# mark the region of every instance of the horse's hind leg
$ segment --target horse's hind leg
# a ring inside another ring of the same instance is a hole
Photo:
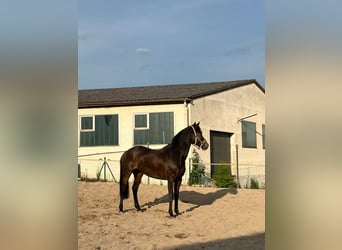
[[[123,200],[128,198],[129,196],[129,183],[128,183],[131,172],[127,171],[126,173],[121,173],[120,176],[120,198],[119,211],[122,212],[123,212]]]
[[[134,172],[133,173],[135,178],[134,183],[132,188],[134,199],[134,203],[137,210],[141,210],[138,200],[137,194],[139,186],[140,185],[143,174],[140,170],[136,169],[132,171]]]
[[[121,177],[120,180],[120,198],[119,211],[122,212],[123,212],[123,200],[127,198],[128,198],[128,178],[125,178]]]

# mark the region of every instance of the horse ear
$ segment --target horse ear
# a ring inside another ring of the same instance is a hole
[[[200,120],[197,124],[198,127],[200,124]]]
[[[192,125],[192,126],[196,126],[197,125],[195,121]]]

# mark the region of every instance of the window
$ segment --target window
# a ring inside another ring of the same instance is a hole
[[[262,141],[263,149],[265,149],[265,124],[263,124],[262,127]]]
[[[118,115],[97,115],[92,117],[88,116],[89,117],[81,117],[80,145],[81,147],[86,146],[101,146],[114,145],[118,145]],[[91,119],[82,119],[84,118],[92,118],[94,124],[92,129],[87,129],[91,126],[89,124]]]
[[[81,131],[94,131],[95,129],[94,116],[81,116],[80,124],[81,128]]]
[[[137,114],[135,116],[134,143],[135,145],[158,144],[166,144],[170,143],[174,135],[174,112],[159,112],[161,113]],[[142,116],[145,116],[148,120],[144,123]],[[143,128],[141,127],[147,123],[147,128]],[[138,126],[137,128],[137,122],[136,124],[138,118]]]
[[[247,148],[255,148],[257,147],[256,140],[256,123],[252,122],[244,121],[241,122],[242,126],[242,147]]]
[[[149,129],[149,123],[148,114],[135,114],[134,117],[134,129]]]

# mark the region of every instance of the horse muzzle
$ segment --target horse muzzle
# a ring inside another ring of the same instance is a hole
[[[208,141],[204,141],[204,142],[201,146],[200,148],[203,150],[207,150],[209,146],[210,145],[206,142]]]

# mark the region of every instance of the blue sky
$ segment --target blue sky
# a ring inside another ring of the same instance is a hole
[[[142,1],[82,0],[79,4],[78,53],[78,88],[83,89],[187,83],[237,80],[255,78],[264,86],[265,43],[264,1],[258,0],[147,0]]]

